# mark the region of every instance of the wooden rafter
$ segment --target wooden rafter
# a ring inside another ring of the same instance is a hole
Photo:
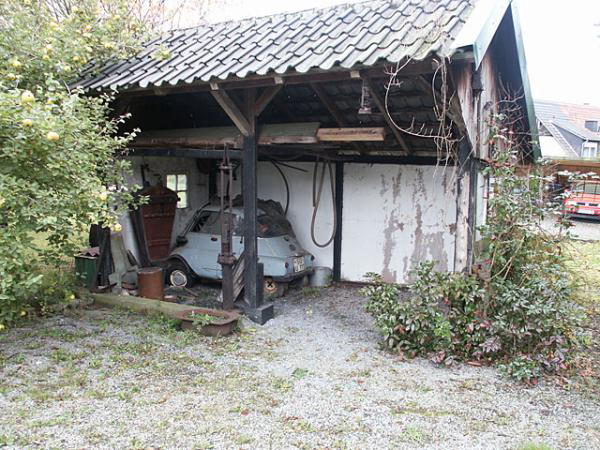
[[[266,107],[282,88],[283,87],[280,83],[279,85],[268,87],[266,87],[256,101],[254,108],[254,112],[255,116],[259,116],[263,112]]]
[[[461,111],[460,106],[456,97],[451,97],[450,103],[446,109],[446,115],[459,129],[464,130],[464,122],[462,119],[462,115]],[[425,92],[433,96],[439,100],[442,98],[442,93],[432,85],[432,83],[425,79],[425,77],[421,75],[414,78],[417,84],[423,88]]]
[[[316,83],[311,83],[311,86],[321,101],[340,127],[346,127],[349,125],[347,120],[344,115],[339,109],[335,103],[327,93],[322,86]]]
[[[249,136],[253,131],[252,127],[245,114],[240,109],[235,102],[229,95],[227,92],[220,90],[210,91],[217,102],[244,136]]]
[[[312,88],[326,108],[337,123],[339,127],[348,127],[349,123],[343,113],[339,109],[333,100],[328,94],[322,86],[316,83],[311,83]],[[364,147],[359,144],[354,142],[352,145],[358,150],[362,152],[364,151]]]
[[[385,120],[392,132],[396,140],[400,146],[407,154],[411,153],[410,147],[408,145],[400,132],[395,125],[394,122],[390,116],[385,104],[384,98],[381,95],[375,88],[370,78],[363,75],[362,80],[364,81],[371,93],[372,98],[375,104],[382,114]]]

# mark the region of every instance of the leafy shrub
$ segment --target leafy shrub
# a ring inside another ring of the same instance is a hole
[[[137,49],[143,26],[130,12],[130,2],[119,0],[108,2],[100,9],[97,0],[82,0],[66,8],[54,8],[51,2],[2,0],[0,7],[0,330],[21,316],[26,308],[36,309],[44,303],[52,303],[62,289],[70,290],[68,284],[51,287],[50,283],[65,283],[61,268],[65,258],[74,255],[73,236],[78,236],[93,223],[114,224],[133,197],[123,181],[131,165],[119,156],[134,135],[117,133],[124,117],[110,118],[112,95],[85,96],[81,89],[68,87],[93,63],[100,65],[106,60],[126,56]],[[44,235],[43,242],[36,238]]]
[[[573,300],[574,292],[560,243],[541,229],[541,220],[555,208],[541,201],[544,178],[539,168],[524,176],[516,174],[515,153],[510,147],[496,150],[495,158],[485,172],[494,180],[493,191],[489,198],[487,223],[478,229],[484,246],[479,267],[473,274],[435,272],[433,262],[421,263],[414,272],[416,281],[411,285],[409,298],[402,298],[400,286],[384,283],[376,274],[367,274],[373,284],[363,289],[369,300],[366,308],[373,316],[384,337],[385,346],[410,356],[432,355],[435,362],[450,364],[454,359],[499,362],[509,375],[523,381],[535,379],[545,372],[556,373],[566,368],[579,344],[580,314]]]

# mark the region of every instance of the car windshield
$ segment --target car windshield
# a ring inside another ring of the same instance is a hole
[[[577,193],[594,194],[600,195],[600,183],[587,183],[583,182],[585,183],[580,183],[576,184],[573,190],[573,192]]]
[[[295,237],[291,225],[287,219],[284,216],[263,214],[258,216],[257,221],[257,225],[258,237],[265,238],[277,237],[287,235]]]
[[[199,217],[192,231],[197,232],[214,235],[221,235],[221,221],[220,212],[214,211],[203,211]],[[243,232],[243,224],[239,216],[233,213],[233,235],[241,235]],[[229,214],[225,214],[224,222],[226,225],[229,218]]]

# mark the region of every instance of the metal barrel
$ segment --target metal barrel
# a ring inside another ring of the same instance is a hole
[[[163,272],[161,268],[155,267],[150,267],[146,268],[142,268],[138,270],[138,296],[151,299],[163,300],[164,296],[164,287]]]
[[[332,277],[332,269],[328,267],[316,266],[313,273],[310,278],[310,285],[314,287],[327,287],[331,285]]]

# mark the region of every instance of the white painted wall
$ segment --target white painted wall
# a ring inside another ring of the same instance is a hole
[[[172,244],[178,233],[182,231],[185,226],[192,217],[195,211],[205,204],[208,200],[208,175],[202,174],[198,171],[195,160],[190,158],[152,157],[130,157],[133,172],[132,176],[128,177],[128,183],[133,184],[142,185],[141,166],[147,164],[149,168],[146,172],[146,179],[151,185],[155,185],[160,179],[166,186],[166,175],[171,174],[183,174],[187,175],[188,185],[188,207],[178,209],[176,215],[172,237]],[[127,230],[130,225],[124,217],[121,221],[124,231],[124,235],[129,234]],[[133,247],[126,242],[127,249]]]
[[[333,268],[333,242],[324,248],[317,247],[312,241],[310,231],[311,218],[313,210],[312,205],[312,180],[314,163],[302,163],[290,162],[285,163],[303,171],[297,170],[289,167],[280,166],[288,180],[290,188],[290,204],[287,217],[293,227],[299,242],[303,248],[315,256],[315,265]],[[286,191],[282,177],[271,162],[259,162],[257,170],[258,186],[258,198],[266,200],[270,199],[280,202],[285,209],[286,197]],[[332,203],[329,176],[327,171],[315,224],[315,235],[318,242],[323,243],[327,241],[333,229],[333,214],[334,208]],[[240,194],[241,178],[241,169],[234,187],[236,194]]]
[[[344,172],[344,190],[341,276],[343,280],[360,281],[367,272],[382,273],[384,280],[404,283],[409,281],[408,273],[418,262],[430,259],[438,260],[438,270],[453,270],[456,212],[456,198],[453,168],[428,166],[346,164]]]
[[[344,190],[342,252],[342,279],[350,281],[361,281],[366,272],[381,273],[386,280],[401,283],[409,282],[408,273],[418,261],[437,259],[439,270],[453,270],[456,204],[454,168],[427,166],[344,164]],[[310,230],[312,208],[312,181],[314,164],[290,162],[297,169],[281,166],[290,184],[290,203],[288,215],[301,245],[315,256],[315,265],[333,267],[333,242],[323,249],[318,247],[311,241]],[[149,164],[146,179],[153,184],[170,173],[186,173],[189,183],[189,208],[177,210],[174,238],[189,220],[194,212],[208,201],[208,175],[199,174],[194,159],[149,157],[132,157],[134,176],[128,181],[141,185],[141,164]],[[281,175],[270,162],[259,162],[258,167],[258,196],[262,199],[278,200],[285,208],[286,192]],[[319,242],[327,241],[332,231],[334,207],[331,198],[329,176],[327,172],[316,222],[316,237]],[[234,183],[234,194],[240,194],[241,168]],[[126,237],[129,224],[124,220],[122,224]]]

